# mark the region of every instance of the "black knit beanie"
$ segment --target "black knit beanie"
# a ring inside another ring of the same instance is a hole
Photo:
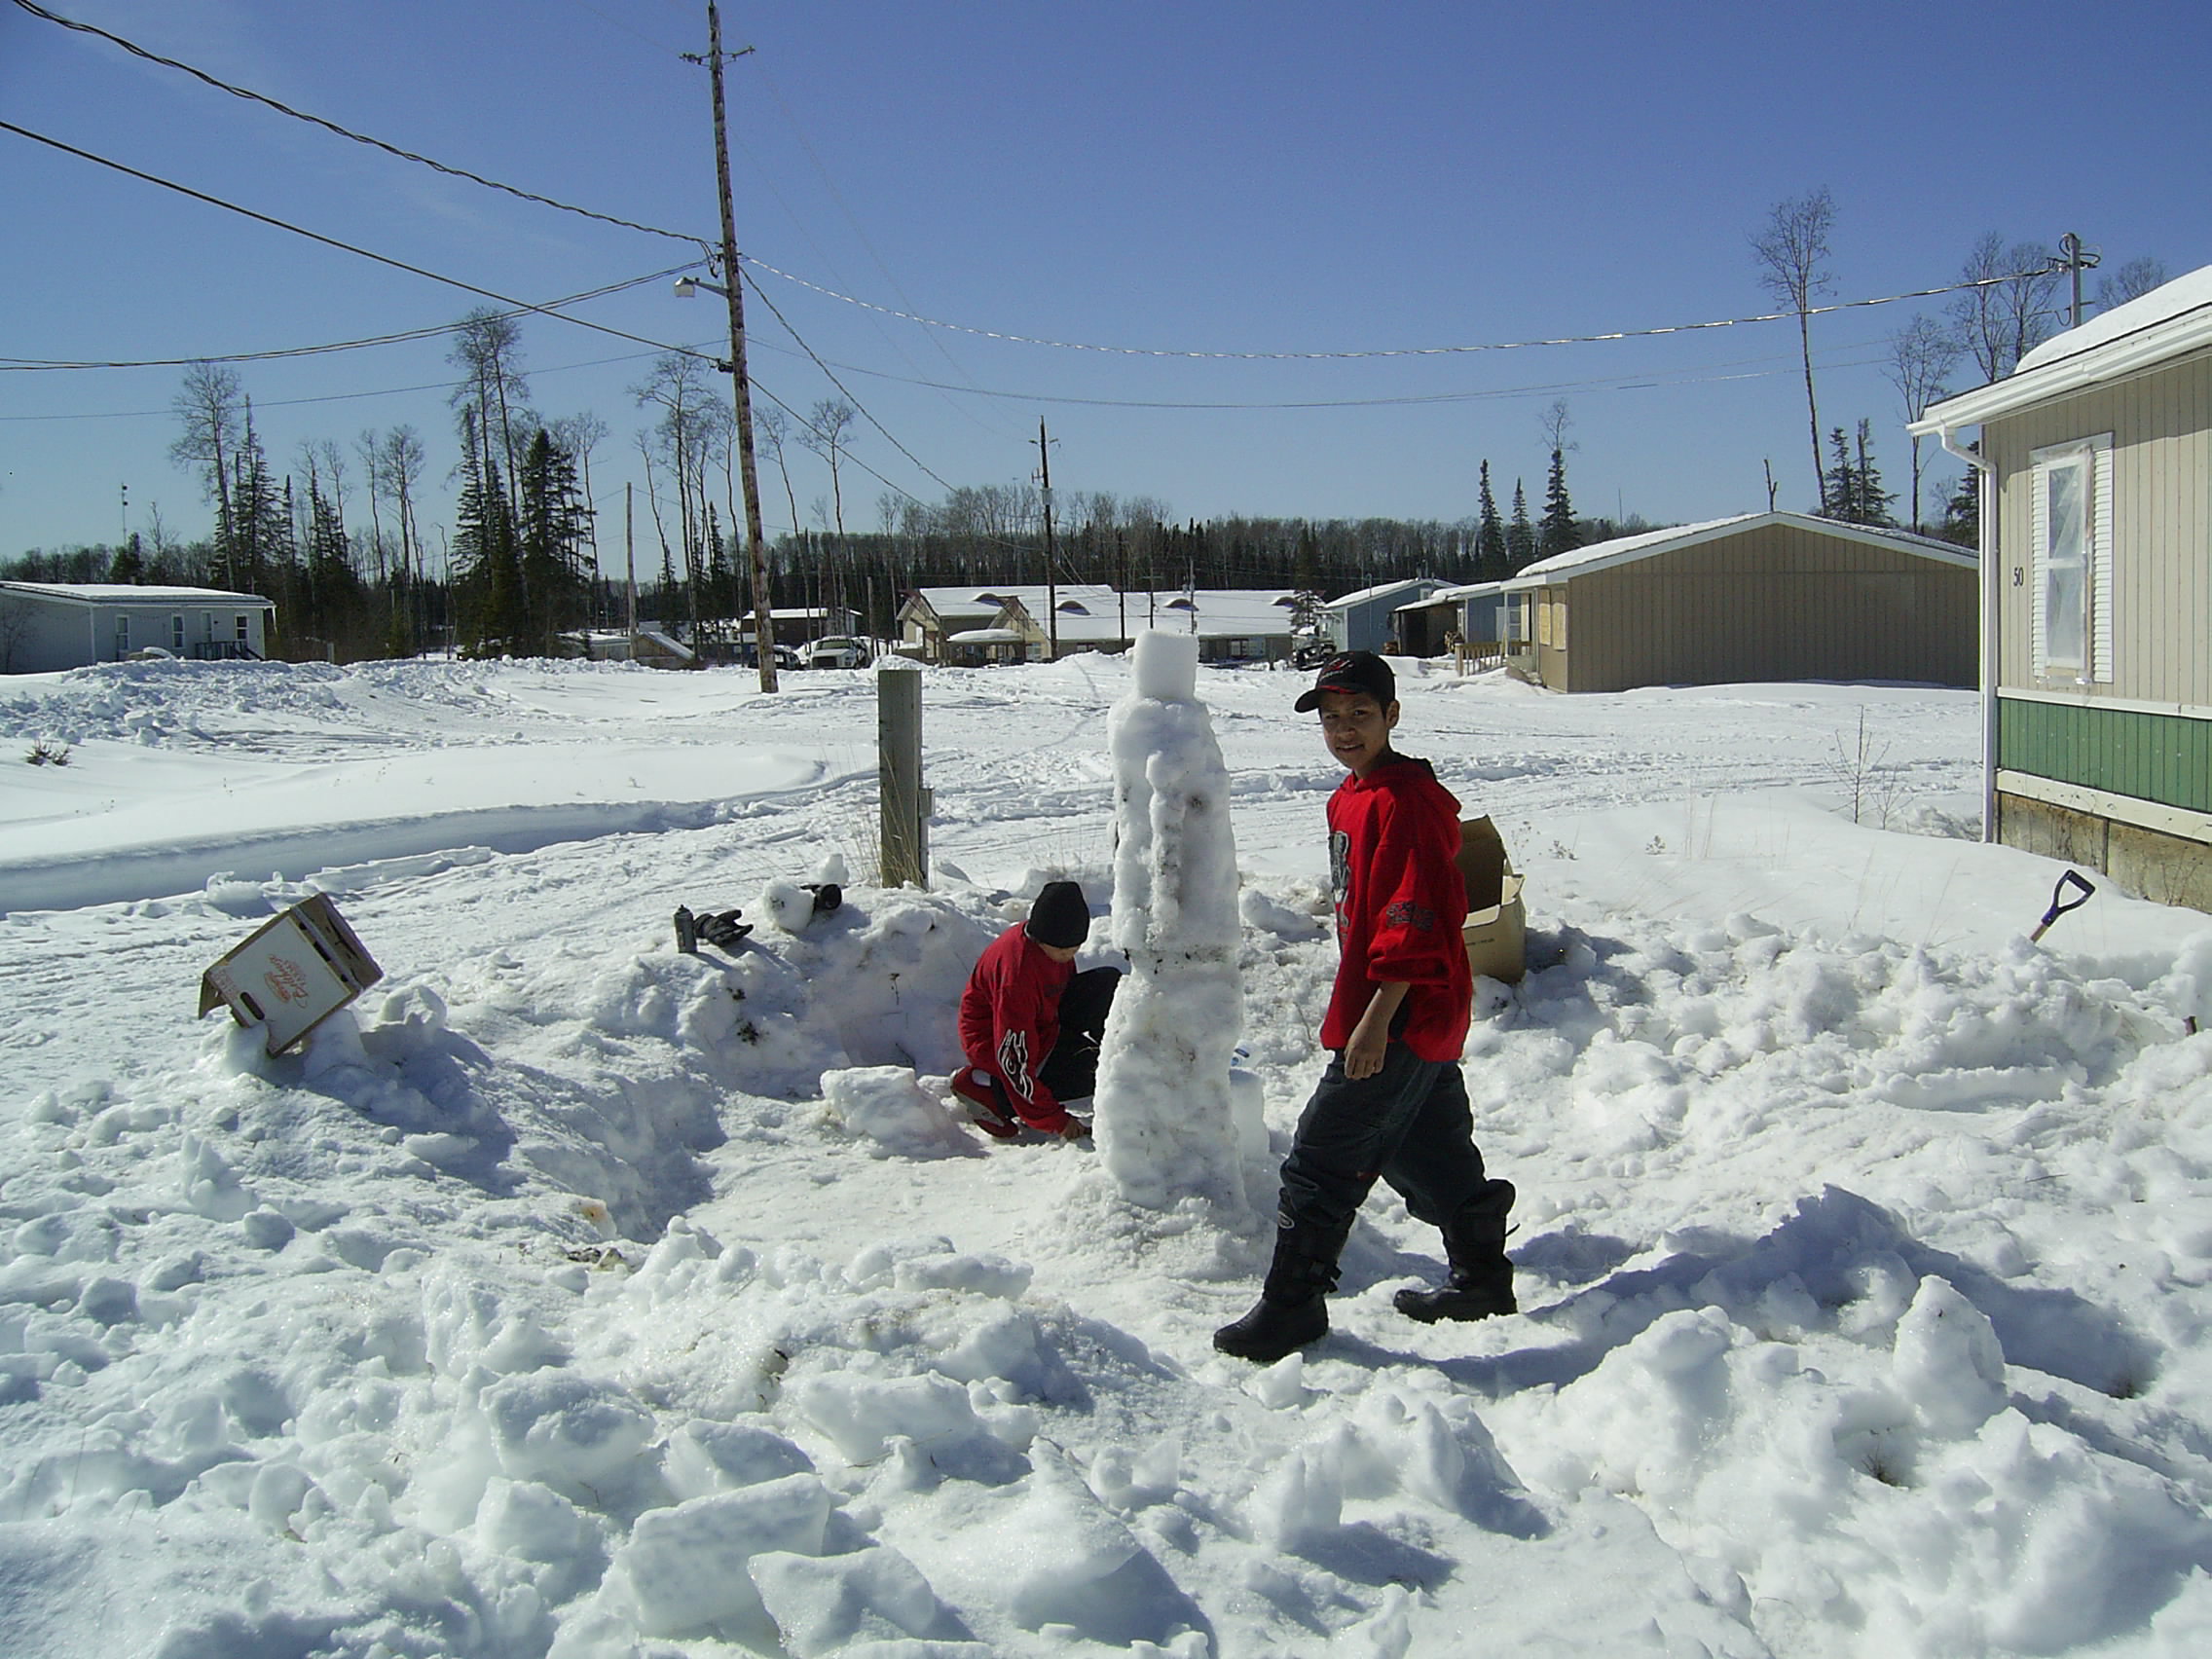
[[[1025,928],[1026,936],[1040,943],[1066,948],[1080,947],[1089,935],[1090,917],[1088,903],[1079,884],[1068,880],[1056,880],[1046,883],[1033,904]]]

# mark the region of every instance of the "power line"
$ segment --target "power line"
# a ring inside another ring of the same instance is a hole
[[[444,164],[285,104],[270,96],[222,80],[205,71],[153,52],[110,31],[57,15],[31,0],[14,0],[21,10],[67,29],[99,37],[147,61],[180,71],[215,89],[398,158],[529,202],[629,230],[703,246],[701,238],[608,215],[490,179],[467,169]]]
[[[164,359],[113,360],[56,360],[0,357],[0,372],[43,372],[68,370],[129,369],[187,366],[197,363],[225,363],[266,361],[323,354],[395,344],[411,343],[458,331],[467,324],[453,322],[342,342],[235,353],[205,353]],[[703,262],[693,262],[543,303],[545,308],[576,304],[663,279],[699,267]],[[498,314],[503,317],[521,316],[540,308],[521,308]]]
[[[852,404],[863,417],[914,465],[941,487],[949,491],[954,487],[917,458],[867,410],[795,330],[755,282],[752,289],[816,366]]]
[[[1462,354],[1629,340],[1734,327],[1794,318],[1801,314],[1797,310],[1705,321],[1563,337],[1473,344],[1339,350],[1232,350],[1157,349],[1055,340],[961,324],[873,303],[831,289],[748,254],[740,256],[745,264],[839,302],[925,326],[1007,342],[1113,355],[1198,360],[1266,361],[1327,361]],[[1967,280],[1933,288],[1807,308],[1806,316],[1886,305],[2018,280],[2041,271]]]
[[[515,298],[334,239],[100,156],[1,120],[0,131],[8,131],[125,174],[353,255],[495,301],[517,312],[542,315],[653,349],[715,361],[705,353],[685,348],[675,347]]]

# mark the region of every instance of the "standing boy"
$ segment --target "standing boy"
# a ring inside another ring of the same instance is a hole
[[[1359,1206],[1379,1177],[1401,1195],[1413,1216],[1441,1228],[1452,1272],[1441,1290],[1400,1289],[1393,1305],[1417,1321],[1468,1320],[1516,1311],[1504,1243],[1514,1187],[1486,1177],[1458,1062],[1472,1008],[1472,977],[1462,940],[1466,889],[1456,864],[1460,834],[1457,802],[1436,780],[1428,762],[1400,756],[1389,745],[1400,716],[1391,668],[1374,652],[1355,651],[1334,656],[1295,706],[1302,713],[1318,708],[1324,743],[1349,772],[1327,804],[1340,963],[1320,1040],[1333,1055],[1297,1126],[1293,1147],[1283,1165],[1274,1253],[1256,1308],[1213,1336],[1217,1349],[1269,1364],[1327,1332],[1326,1297]]]
[[[1091,1095],[1102,1030],[1121,974],[1109,966],[1077,973],[1072,965],[1091,927],[1088,901],[1077,882],[1061,880],[1045,883],[1025,922],[1012,925],[984,951],[964,989],[959,1012],[960,1039],[969,1063],[950,1080],[979,1127],[998,1138],[1014,1138],[1026,1126],[1072,1140],[1088,1139],[1088,1126],[1066,1111],[1062,1102]]]

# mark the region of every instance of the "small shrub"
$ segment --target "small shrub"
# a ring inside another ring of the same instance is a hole
[[[56,745],[45,740],[37,740],[24,757],[28,764],[40,765],[67,766],[70,762],[70,748],[67,744]]]

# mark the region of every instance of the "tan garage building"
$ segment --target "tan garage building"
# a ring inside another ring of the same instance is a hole
[[[1510,661],[1546,686],[1567,691],[1611,691],[1645,685],[1811,681],[1885,681],[1970,686],[1976,683],[1977,561],[1962,548],[1900,531],[1873,529],[1783,511],[1769,511],[1641,534],[1570,551],[1531,565],[1503,585],[1517,609]]]

